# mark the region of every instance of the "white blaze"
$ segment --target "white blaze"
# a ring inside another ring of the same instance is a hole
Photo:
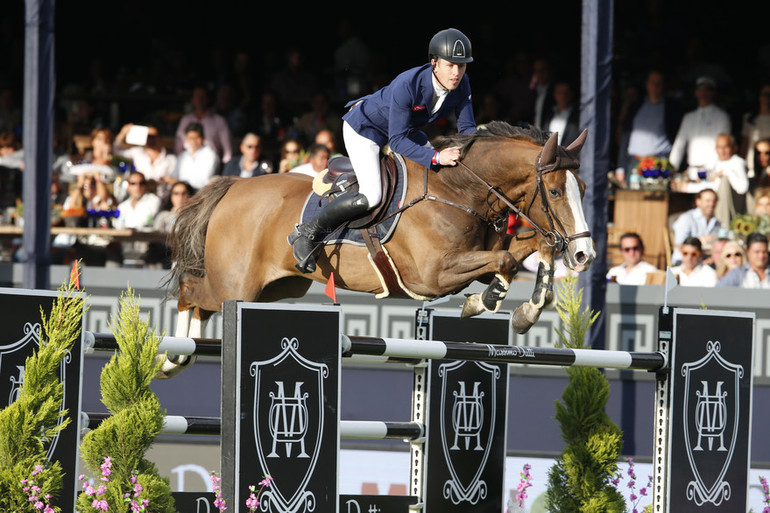
[[[583,212],[582,203],[579,186],[576,178],[572,172],[566,172],[566,186],[567,200],[571,210],[574,223],[574,231],[570,235],[589,231],[588,225]],[[591,237],[581,237],[569,243],[567,254],[565,255],[567,262],[572,269],[578,263],[573,256],[581,251],[588,258],[587,263],[589,263],[596,257]]]

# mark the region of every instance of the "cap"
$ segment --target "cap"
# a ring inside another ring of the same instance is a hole
[[[705,76],[700,76],[696,81],[696,87],[709,87],[713,88],[716,86],[715,82],[711,77]]]

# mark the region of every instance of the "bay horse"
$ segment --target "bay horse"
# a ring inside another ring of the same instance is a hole
[[[576,172],[587,131],[566,148],[557,144],[557,135],[496,121],[480,127],[475,134],[443,137],[433,142],[435,148],[462,146],[459,165],[432,170],[404,158],[408,177],[404,204],[392,236],[382,245],[402,291],[414,299],[426,300],[457,293],[476,280],[489,284],[484,292],[468,296],[461,315],[465,317],[498,310],[518,269],[518,263],[537,250],[539,254],[539,267],[532,297],[513,312],[510,325],[518,333],[525,333],[553,301],[554,257],[561,253],[568,268],[580,272],[586,270],[596,255],[582,208],[583,183]],[[301,174],[285,173],[248,178],[220,177],[211,182],[194,195],[179,212],[170,240],[173,265],[169,280],[173,294],[178,293],[178,319],[176,336],[200,337],[206,321],[227,300],[268,302],[304,296],[313,281],[326,284],[333,272],[336,287],[386,296],[392,292],[373,264],[368,247],[350,244],[325,245],[318,254],[316,271],[303,275],[297,268],[287,236],[299,221],[300,212],[311,191],[313,178]],[[534,228],[526,234],[507,234],[509,211],[521,217]],[[160,377],[170,377],[193,360],[173,355],[165,363]]]

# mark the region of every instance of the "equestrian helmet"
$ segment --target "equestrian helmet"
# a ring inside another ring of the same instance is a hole
[[[429,46],[429,59],[440,58],[456,64],[469,63],[473,61],[471,46],[470,40],[460,31],[453,28],[449,28],[436,33],[431,40]]]

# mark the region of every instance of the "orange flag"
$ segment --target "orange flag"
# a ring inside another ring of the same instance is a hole
[[[78,260],[73,261],[73,265],[70,276],[70,283],[74,284],[77,290],[80,290],[80,280],[79,282],[80,274],[79,269]]]
[[[337,304],[336,291],[335,286],[334,273],[332,272],[328,281],[325,288],[325,294],[333,300],[334,304]]]

